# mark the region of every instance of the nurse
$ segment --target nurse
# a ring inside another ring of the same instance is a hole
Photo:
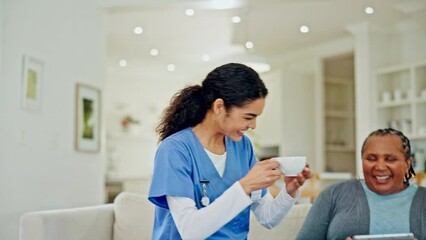
[[[188,86],[179,91],[172,99],[170,106],[166,108],[157,129],[160,143],[156,153],[153,175],[149,193],[149,200],[156,205],[153,235],[151,239],[246,239],[248,234],[250,210],[254,213],[258,221],[268,229],[278,225],[296,201],[298,189],[310,175],[308,164],[298,177],[284,177],[285,184],[278,196],[274,199],[267,190],[282,174],[278,168],[279,163],[271,159],[257,162],[250,140],[244,135],[244,131],[256,128],[256,118],[262,113],[268,91],[260,77],[253,69],[241,64],[229,63],[215,69],[209,73],[201,85]]]

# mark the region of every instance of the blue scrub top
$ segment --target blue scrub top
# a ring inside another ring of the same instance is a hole
[[[234,183],[246,175],[256,162],[256,158],[250,141],[245,135],[240,141],[235,142],[225,136],[225,141],[227,156],[225,171],[221,178],[203,147],[193,132],[191,128],[186,128],[166,138],[159,146],[155,156],[154,171],[149,192],[149,200],[156,205],[155,210],[154,228],[152,239],[181,239],[173,220],[166,199],[166,195],[186,197],[194,200],[198,209],[203,207],[200,201],[203,195],[201,180],[208,180],[207,186],[207,193],[211,203]],[[249,221],[250,207],[248,207],[237,216],[218,231],[207,239],[246,239],[249,228]],[[263,189],[262,196],[266,193],[266,189]]]

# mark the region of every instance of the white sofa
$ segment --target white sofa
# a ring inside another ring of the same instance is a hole
[[[113,204],[107,204],[96,206],[33,212],[27,213],[22,216],[20,220],[20,240],[137,240],[151,239],[154,211],[153,205],[148,201],[146,196],[137,193],[123,192],[118,195]],[[289,213],[281,224],[275,228],[270,230],[263,228],[253,217],[250,221],[250,228],[249,239],[266,239],[271,240],[278,239],[282,240],[289,239],[294,239],[302,224],[309,209],[312,204],[296,204]]]

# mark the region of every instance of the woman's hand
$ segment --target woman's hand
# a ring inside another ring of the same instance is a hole
[[[279,164],[277,161],[270,159],[264,160],[256,163],[252,169],[247,173],[247,175],[240,179],[240,183],[246,193],[249,194],[253,191],[269,187],[277,180],[279,179],[282,174],[281,170],[279,170]]]
[[[286,186],[287,193],[293,197],[295,197],[296,192],[299,187],[303,185],[305,181],[311,177],[311,172],[309,167],[309,163],[306,163],[306,165],[303,171],[296,176],[294,177],[286,177],[285,175],[284,179]]]

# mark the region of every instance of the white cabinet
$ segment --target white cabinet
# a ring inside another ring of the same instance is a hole
[[[397,66],[380,69],[376,72],[376,110],[376,123],[378,128],[391,127],[400,130],[412,140],[422,140],[426,139],[426,63],[413,64]]]
[[[353,135],[354,125],[354,116],[353,99],[354,87],[353,78],[342,78],[326,77],[325,82],[325,101],[326,135],[326,146],[330,149],[346,149],[354,147],[354,140]]]
[[[377,128],[382,128],[391,127],[401,131],[410,139],[414,156],[413,161],[413,166],[416,172],[420,173],[425,171],[425,161],[424,152],[426,152],[426,63],[419,63],[396,66],[380,69],[376,73],[375,79],[376,107],[376,117],[375,117]]]
[[[323,154],[324,160],[322,171],[329,172],[343,172],[350,173],[354,175],[356,171],[355,146],[355,124],[354,101],[354,56],[350,54],[323,60],[323,98],[324,112],[323,110],[324,131],[323,142],[324,150]]]

